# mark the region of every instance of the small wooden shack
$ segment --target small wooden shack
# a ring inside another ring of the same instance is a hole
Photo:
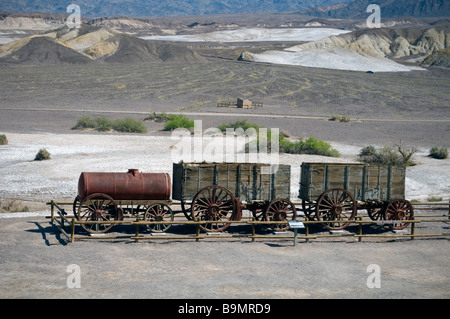
[[[238,98],[237,101],[237,108],[242,108],[249,109],[258,107],[262,107],[262,103],[258,102],[253,102],[247,99],[242,99]]]

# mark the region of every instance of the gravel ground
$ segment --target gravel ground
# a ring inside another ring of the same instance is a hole
[[[352,241],[336,242],[324,241],[300,242],[296,247],[291,240],[259,240],[255,242],[240,240],[164,241],[143,242],[136,243],[129,241],[78,241],[67,245],[44,217],[0,219],[1,230],[0,239],[0,298],[168,298],[249,299],[352,298],[432,298],[445,299],[450,297],[449,241],[443,239],[383,242],[360,242]],[[72,272],[67,272],[68,266],[74,264],[80,267],[80,288],[68,288],[67,281]],[[367,283],[372,272],[367,270],[372,263],[378,265],[380,270],[380,288],[370,288]]]

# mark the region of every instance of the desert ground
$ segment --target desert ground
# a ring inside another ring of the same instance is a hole
[[[14,218],[1,218],[0,252],[1,256],[0,297],[5,298],[119,298],[123,297],[144,298],[438,298],[449,298],[448,243],[446,239],[382,242],[320,242],[292,247],[291,241],[249,243],[241,241],[172,242],[168,241],[133,244],[127,241],[111,242],[79,242],[67,244],[45,218],[49,213],[47,203],[50,199],[72,201],[76,195],[78,175],[83,171],[125,171],[129,168],[136,168],[144,172],[171,172],[172,163],[182,159],[177,153],[177,140],[158,123],[146,121],[147,134],[129,134],[71,130],[80,116],[105,116],[111,119],[129,117],[143,119],[153,112],[182,113],[194,120],[201,120],[203,129],[244,119],[263,127],[284,129],[292,138],[312,136],[327,141],[342,154],[339,158],[304,155],[280,154],[280,162],[292,165],[291,198],[297,200],[301,162],[306,161],[355,162],[361,148],[368,145],[383,146],[401,143],[418,150],[414,157],[416,165],[406,168],[406,198],[425,202],[431,197],[441,197],[444,202],[450,199],[450,159],[438,160],[427,157],[432,146],[449,146],[450,137],[449,70],[436,68],[404,72],[362,72],[236,61],[244,43],[222,48],[198,47],[198,52],[208,57],[206,62],[189,64],[169,63],[71,65],[1,67],[0,133],[7,136],[9,143],[0,147],[0,199],[3,203],[15,200],[22,206],[28,206],[30,211]],[[250,110],[217,107],[217,102],[234,101],[239,97],[264,102],[263,108]],[[82,289],[66,289],[66,266],[79,263],[82,270]],[[367,289],[367,266],[371,264],[380,264],[384,280],[381,289]],[[32,161],[39,148],[45,148],[52,154],[49,161]],[[350,117],[349,123],[329,121],[334,114]]]

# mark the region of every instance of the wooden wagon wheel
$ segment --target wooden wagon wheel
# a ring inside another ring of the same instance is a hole
[[[160,222],[167,221],[174,221],[174,213],[168,205],[164,204],[155,204],[148,207],[144,215],[144,220],[151,222],[154,221]],[[146,227],[153,232],[163,232],[170,228],[171,224],[150,224]]]
[[[81,200],[79,196],[77,195],[74,200],[73,205],[73,213],[77,220],[78,220],[78,212],[81,202]]]
[[[217,232],[222,231],[230,225],[229,221],[232,220],[236,211],[236,202],[231,192],[220,186],[207,186],[199,191],[194,198],[192,202],[191,214],[193,221],[211,221],[211,223],[201,224],[200,227],[207,232]]]
[[[384,220],[385,217],[384,212],[385,212],[382,208],[370,207],[371,208],[367,208],[367,212],[370,219],[374,221],[379,220]]]
[[[187,220],[192,220],[191,211],[192,207],[189,207],[189,206],[184,199],[182,199],[180,205],[181,203],[181,208],[183,213],[185,216]]]
[[[385,213],[385,219],[391,221],[400,221],[397,223],[393,222],[392,228],[396,230],[400,230],[406,228],[409,223],[401,222],[403,220],[412,220],[414,213],[412,204],[408,201],[403,199],[395,199],[390,202],[386,208]]]
[[[318,221],[325,220],[335,221],[333,222],[323,224],[325,227],[331,230],[338,230],[343,229],[349,225],[351,220],[355,218],[357,210],[356,209],[356,203],[351,193],[343,189],[336,188],[327,190],[318,198],[316,209],[316,216]]]
[[[117,206],[113,199],[109,196],[104,194],[93,194],[80,201],[78,208],[77,219],[81,221],[102,221],[117,220],[119,216]],[[93,223],[91,224],[82,224],[82,227],[87,231],[91,233],[102,233],[106,232],[112,228],[114,224]]]
[[[294,204],[290,201],[286,199],[282,198],[277,198],[272,200],[268,206],[265,212],[265,221],[286,221],[286,224],[273,224],[272,227],[275,231],[283,231],[289,228],[288,220],[296,220],[296,208]]]
[[[302,200],[302,210],[304,213],[306,220],[314,220],[315,218],[316,208],[316,204],[317,203],[304,200]]]

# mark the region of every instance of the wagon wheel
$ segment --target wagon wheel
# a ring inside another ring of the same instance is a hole
[[[367,208],[367,212],[371,220],[375,221],[378,220],[383,220],[385,216],[384,215],[384,210],[380,208]]]
[[[236,202],[234,199],[232,194],[226,189],[220,186],[207,186],[199,191],[192,201],[191,216],[194,221],[211,221],[211,223],[205,224],[201,224],[200,227],[207,232],[218,232],[224,230],[230,225],[229,221],[232,220],[236,211]]]
[[[283,231],[289,228],[288,220],[296,220],[296,208],[294,204],[290,201],[286,199],[281,198],[277,198],[272,200],[268,206],[265,212],[265,221],[286,221],[286,224],[273,224],[272,226],[275,231]]]
[[[78,220],[78,210],[81,203],[81,200],[79,196],[77,195],[74,200],[73,205],[73,213],[77,220]]]
[[[155,204],[148,207],[144,215],[144,220],[151,222],[155,221],[159,222],[168,221],[174,221],[174,213],[168,205],[164,204]],[[153,232],[163,232],[170,228],[171,224],[150,224],[146,227]]]
[[[351,220],[355,219],[356,213],[356,203],[353,196],[347,191],[343,189],[330,189],[321,194],[317,202],[316,211],[316,216],[318,221],[325,220],[335,221],[336,222],[325,223],[324,227],[331,230],[338,230],[343,229],[349,225]]]
[[[183,198],[181,201],[181,207],[182,211],[185,216],[187,220],[192,220],[191,211],[191,207],[189,207],[189,206]]]
[[[107,195],[103,194],[92,194],[81,201],[80,205],[78,206],[78,210],[77,219],[81,221],[101,221],[118,220],[118,211],[117,206],[113,199]],[[112,228],[113,224],[94,223],[92,224],[82,224],[82,227],[87,231],[91,233],[102,233],[106,232]]]
[[[304,213],[306,220],[314,220],[315,216],[316,208],[316,203],[304,200],[302,200],[302,210]]]
[[[399,230],[403,229],[407,227],[409,223],[402,223],[401,220],[412,220],[414,213],[412,204],[408,201],[403,199],[393,199],[388,205],[385,211],[385,219],[387,220],[400,221],[397,223],[393,223],[392,226],[394,230]]]

